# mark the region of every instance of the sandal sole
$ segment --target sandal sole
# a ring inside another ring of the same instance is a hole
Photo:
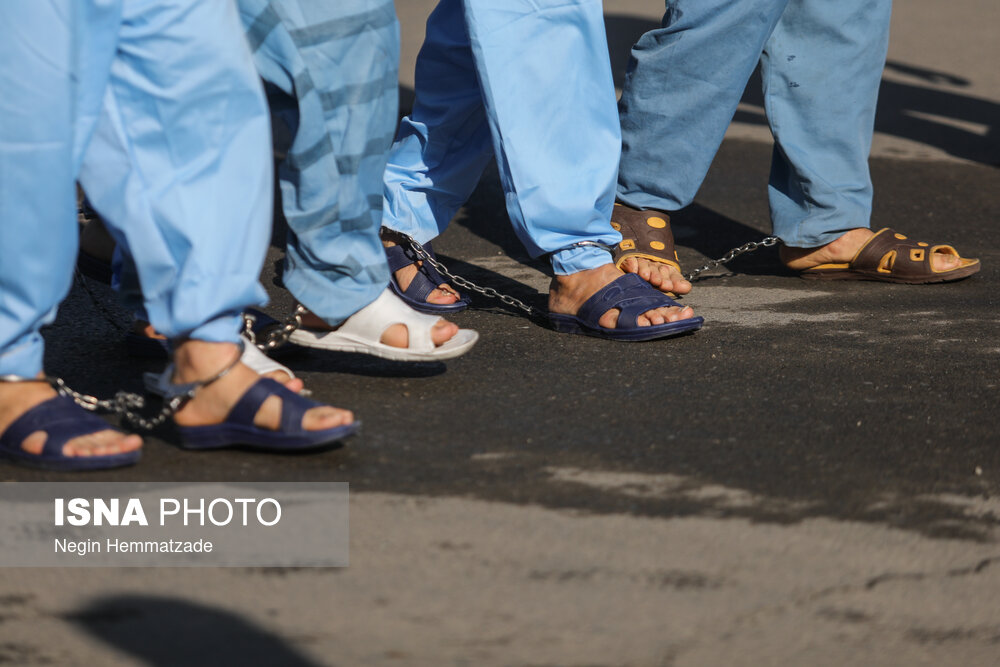
[[[956,281],[969,277],[979,272],[981,266],[978,262],[975,264],[939,274],[933,274],[926,277],[909,279],[857,271],[847,270],[807,270],[800,272],[799,276],[804,279],[809,280],[832,281],[845,280],[883,282],[898,284],[932,284]]]
[[[224,424],[196,427],[178,427],[181,437],[181,448],[189,450],[216,450],[230,448],[245,448],[274,453],[320,449],[358,433],[362,422],[355,422],[348,425],[320,431],[312,431],[291,435],[256,427],[248,427],[235,424]]]
[[[358,353],[393,361],[414,362],[430,362],[447,360],[459,357],[469,351],[477,343],[479,336],[477,332],[465,329],[461,330],[451,339],[442,345],[435,348],[434,352],[427,353],[410,351],[405,348],[398,348],[380,343],[372,343],[347,334],[340,334],[334,337],[337,332],[319,332],[299,329],[290,336],[289,341],[293,344],[312,349],[336,352]]]
[[[83,472],[113,469],[135,465],[142,458],[142,450],[115,455],[68,457],[43,457],[26,453],[15,452],[8,450],[0,450],[0,457],[6,460],[21,466],[42,470],[64,472]]]
[[[586,325],[576,317],[550,314],[549,319],[556,332],[582,335],[623,342],[638,342],[659,339],[696,331],[702,328],[704,321],[703,317],[695,317],[662,325],[621,330],[609,329],[595,329]]]

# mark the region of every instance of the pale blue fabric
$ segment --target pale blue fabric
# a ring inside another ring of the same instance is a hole
[[[610,263],[607,252],[593,247],[568,248],[579,241],[597,241],[613,245],[622,239],[610,226],[620,134],[600,0],[441,0],[428,20],[425,39],[416,67],[416,100],[412,114],[401,123],[386,171],[383,226],[407,233],[423,243],[436,237],[470,196],[488,162],[496,157],[509,215],[518,236],[532,256],[550,253],[556,274],[568,274]]]
[[[266,298],[256,278],[266,250],[272,178],[266,105],[233,5],[229,1],[176,0],[168,3],[143,0],[36,0],[0,3],[0,111],[0,372],[28,376],[41,371],[43,347],[38,327],[51,320],[69,288],[77,245],[74,178],[103,105],[111,109],[98,131],[128,156],[137,177],[94,204],[105,218],[113,235],[137,260],[151,322],[169,338],[188,337],[211,341],[238,341],[241,309]]]
[[[378,297],[389,283],[389,273],[379,234],[382,212],[382,177],[398,114],[399,27],[392,0],[240,0],[236,1],[258,72],[267,83],[271,111],[286,124],[292,136],[291,145],[280,147],[285,156],[278,164],[283,210],[288,226],[283,282],[296,299],[331,325],[337,325]],[[100,167],[85,184],[88,196],[115,186],[111,180],[129,181],[130,167],[126,157],[111,145],[95,139],[88,152],[88,161]],[[149,319],[139,306],[130,262],[125,261],[120,274],[124,297],[140,319]]]
[[[662,28],[645,33],[633,48],[620,105],[623,145],[618,184],[618,200],[634,207],[676,210],[692,203],[734,114],[747,81],[760,61],[766,113],[775,141],[768,194],[774,231],[789,246],[813,247],[829,243],[848,230],[870,225],[872,186],[868,166],[878,88],[887,52],[891,0],[847,0],[839,3],[820,0],[668,0]]]
[[[389,284],[389,272],[379,234],[382,215],[382,177],[398,116],[399,27],[391,0],[237,0],[259,73],[270,84],[269,99],[273,110],[295,134],[286,156],[279,165],[283,212],[289,225],[283,282],[296,299],[332,326],[340,323],[378,297]]]

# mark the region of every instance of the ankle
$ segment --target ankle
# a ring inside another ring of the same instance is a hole
[[[5,431],[7,427],[28,410],[36,405],[57,395],[55,390],[46,382],[28,382],[0,382],[0,433]],[[38,374],[38,379],[44,378],[44,374]]]
[[[793,269],[809,268],[822,263],[843,262],[849,262],[853,260],[858,251],[872,236],[873,232],[867,228],[854,228],[846,232],[836,239],[822,246],[807,248],[790,247],[783,245],[779,248],[779,259],[786,266]]]
[[[178,383],[201,381],[206,380],[215,376],[233,364],[241,356],[239,345],[232,343],[219,343],[193,340],[189,339],[179,344],[175,350],[173,360],[175,369],[173,380]]]
[[[571,292],[581,289],[589,289],[592,284],[596,282],[606,283],[623,274],[613,264],[609,263],[592,269],[586,269],[570,274],[554,276],[550,285],[550,290],[554,292]]]

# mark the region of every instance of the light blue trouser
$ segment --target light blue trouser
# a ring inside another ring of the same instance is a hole
[[[136,189],[123,184],[100,208],[118,242],[130,250],[138,262],[147,305],[154,325],[170,338],[189,337],[211,341],[238,341],[239,311],[266,296],[257,279],[266,248],[272,183],[266,104],[231,2],[188,0],[157,2],[135,0],[32,0],[28,2],[0,2],[0,200],[0,374],[35,375],[42,369],[43,344],[38,328],[54,319],[56,308],[69,289],[77,246],[74,180],[106,94],[116,117],[101,130],[116,132],[138,175]]]
[[[620,134],[600,0],[441,0],[428,20],[425,40],[417,61],[415,106],[411,115],[402,122],[386,168],[384,226],[408,233],[423,243],[438,235],[470,196],[490,159],[495,155],[506,199],[507,211],[518,236],[533,257],[551,252],[555,273],[566,274],[610,263],[609,254],[594,247],[567,248],[581,241],[620,242],[621,236],[610,227]]]
[[[382,210],[382,177],[398,114],[399,27],[391,0],[236,0],[258,72],[269,85],[270,109],[286,123],[295,137],[279,167],[283,212],[289,226],[283,282],[296,299],[333,326],[373,301],[388,286],[389,274],[379,234]],[[120,180],[128,180],[129,165],[113,147],[94,141],[87,158],[101,167],[86,185],[88,196],[108,186],[108,175],[117,170]],[[130,262],[124,261],[120,280],[128,304],[135,304]],[[138,308],[139,319],[148,319]]]
[[[775,139],[769,188],[773,232],[791,247],[813,247],[829,243],[848,230],[870,225],[872,188],[868,166],[878,88],[887,52],[891,0],[669,0],[662,28],[645,33],[633,48],[620,105],[623,143],[617,198],[632,207],[677,210],[693,201],[734,114],[747,81],[760,61],[767,118]]]

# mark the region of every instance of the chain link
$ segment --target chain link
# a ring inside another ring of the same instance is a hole
[[[288,342],[291,334],[302,327],[302,318],[308,311],[303,305],[299,304],[288,318],[283,322],[279,328],[268,332],[263,341],[258,343],[253,327],[256,322],[256,317],[249,313],[243,313],[243,336],[252,344],[265,353],[282,346]]]
[[[423,261],[428,263],[457,286],[470,290],[488,297],[498,299],[504,303],[520,309],[531,315],[540,316],[545,316],[539,309],[532,307],[513,297],[502,294],[493,288],[481,287],[462,277],[452,273],[440,262],[431,256],[422,246],[406,233],[393,231],[399,236],[406,241],[417,256]],[[706,271],[729,262],[739,256],[756,250],[762,247],[770,247],[776,245],[780,239],[775,236],[769,236],[759,241],[753,241],[732,249],[723,256],[709,262],[703,266],[696,269],[686,276],[687,280],[692,281],[700,274]],[[589,245],[596,246],[611,252],[611,247],[597,242],[585,241],[574,245]]]
[[[746,253],[752,252],[762,247],[768,247],[773,246],[779,242],[778,236],[769,236],[759,241],[753,242],[749,242],[743,245],[732,249],[722,257],[710,261],[703,266],[698,268],[685,276],[688,281],[694,281],[699,274],[723,264],[730,262],[737,257]]]
[[[103,411],[117,414],[131,424],[142,430],[152,430],[161,425],[175,414],[186,401],[193,397],[194,390],[166,399],[160,412],[152,417],[146,417],[137,411],[146,408],[146,401],[144,397],[131,392],[118,391],[112,399],[101,399],[72,390],[62,378],[49,378],[50,382],[59,394],[70,398],[79,406],[89,411]]]
[[[392,232],[405,240],[420,260],[426,262],[443,275],[452,283],[457,286],[474,292],[490,298],[497,299],[506,304],[521,310],[530,315],[538,317],[545,317],[546,313],[537,308],[531,306],[512,296],[501,293],[491,287],[481,287],[467,279],[450,272],[443,264],[431,256],[427,250],[410,236],[401,232]]]

